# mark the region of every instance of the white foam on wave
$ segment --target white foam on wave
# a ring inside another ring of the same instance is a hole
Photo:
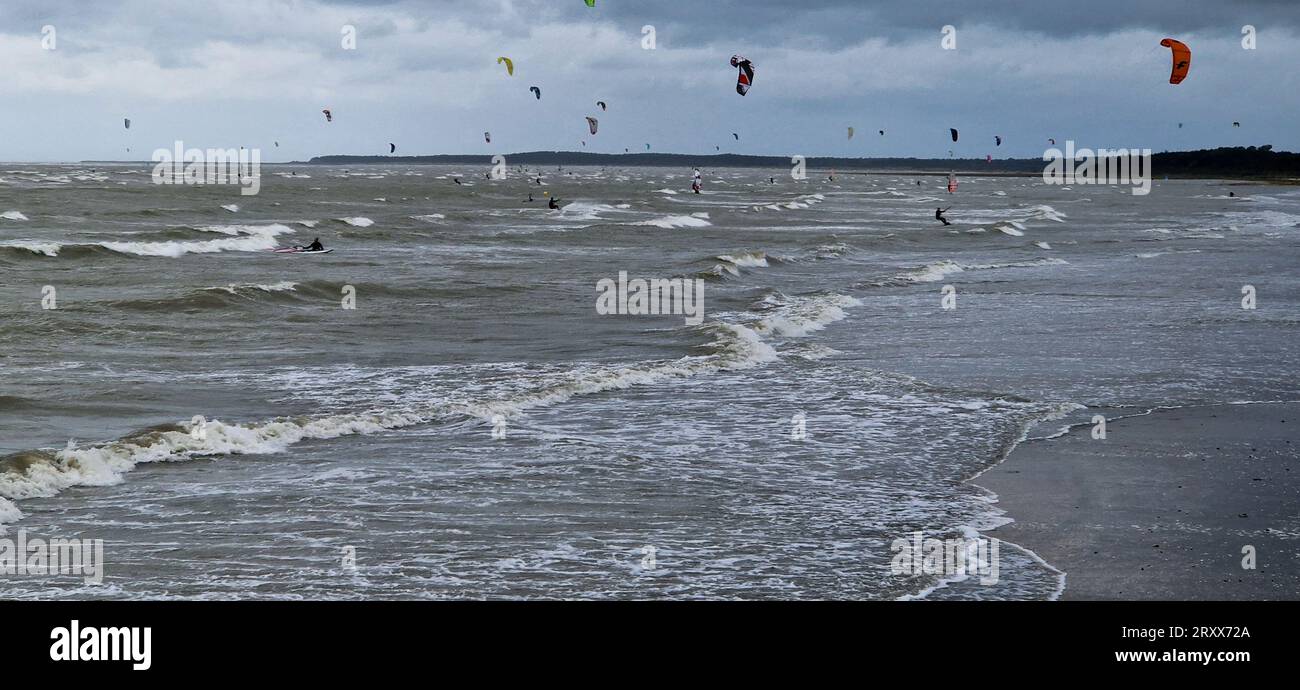
[[[852,247],[845,243],[841,242],[836,244],[820,245],[815,249],[817,257],[823,259],[833,259],[842,257],[845,254],[852,251]]]
[[[838,294],[833,294],[791,297],[773,293],[765,297],[763,302],[766,307],[773,309],[773,313],[762,318],[754,326],[754,331],[761,334],[783,337],[802,337],[823,329],[830,324],[845,319],[847,315],[844,309],[848,307],[861,306],[862,302],[854,297]]]
[[[20,221],[27,221],[30,219],[18,210],[11,210],[1,213],[0,214],[0,218],[7,220]]]
[[[278,246],[274,236],[279,232],[267,232],[239,236],[230,238],[204,241],[124,242],[103,242],[98,245],[113,251],[141,256],[174,258],[193,253],[215,253],[229,251],[241,251],[245,252],[269,250]],[[268,226],[274,228],[282,228],[289,230],[283,226]]]
[[[227,205],[223,205],[220,207],[232,213],[240,211],[240,207],[236,204],[229,204]]]
[[[896,276],[898,279],[913,282],[937,282],[950,274],[962,272],[966,269],[955,261],[946,260],[928,265],[907,274]]]
[[[740,267],[768,267],[769,265],[766,254],[762,252],[746,252],[737,256],[727,255],[720,255],[715,258],[721,261]]]
[[[1003,233],[1014,236],[1022,236],[1028,228],[1027,223],[1046,220],[1062,223],[1066,222],[1066,216],[1048,205],[1037,205],[1012,212],[1012,217],[1007,217],[1008,213],[1006,209],[985,209],[970,211],[964,214],[962,220],[974,224],[986,224]]]
[[[57,256],[59,251],[63,246],[58,243],[37,241],[21,240],[17,240],[0,243],[0,246],[11,247],[27,250],[34,253],[52,257]]]
[[[674,216],[665,216],[637,223],[637,225],[658,227],[663,229],[707,227],[713,225],[710,221],[693,216],[689,216],[673,215]]]
[[[778,359],[778,353],[753,330],[739,324],[713,323],[699,327],[713,334],[712,354],[687,356],[674,360],[647,362],[625,366],[593,365],[571,369],[556,380],[493,400],[420,402],[366,412],[279,419],[258,423],[236,424],[211,419],[202,425],[202,434],[194,434],[188,422],[177,423],[177,429],[145,432],[116,441],[84,447],[26,454],[21,469],[0,472],[0,525],[23,517],[15,502],[23,499],[54,496],[73,486],[113,486],[140,463],[189,460],[198,457],[281,453],[304,439],[330,439],[350,435],[369,434],[466,415],[489,421],[498,415],[515,415],[527,410],[563,402],[575,397],[730,370],[749,369]]]
[[[764,205],[756,205],[751,208],[756,211],[766,209],[779,211],[784,210],[799,210],[806,209],[825,200],[825,196],[819,193],[818,194],[804,195],[786,203],[775,203]]]
[[[298,283],[287,281],[282,281],[272,284],[237,284],[233,283],[223,287],[212,287],[204,288],[204,290],[224,291],[233,294],[237,294],[241,291],[246,290],[257,290],[269,293],[287,291],[295,291]]]
[[[336,219],[351,226],[358,227],[369,227],[374,224],[374,220],[364,217],[347,217]]]
[[[273,237],[277,235],[294,232],[291,228],[281,224],[272,224],[263,226],[249,225],[220,225],[202,226],[195,228],[197,231],[218,233],[233,236],[249,235],[268,236]]]
[[[1291,229],[1300,228],[1300,215],[1274,210],[1253,210],[1248,213],[1234,212],[1230,215],[1222,214],[1238,223],[1249,228],[1262,227],[1272,229]]]
[[[578,201],[574,201],[563,206],[559,215],[566,220],[575,220],[592,221],[602,219],[602,214],[626,213],[617,207],[605,204]]]
[[[930,264],[905,274],[896,275],[895,279],[913,283],[934,282],[942,280],[949,275],[970,270],[991,270],[1009,268],[1024,268],[1057,265],[1068,265],[1067,261],[1056,258],[1041,258],[1036,260],[995,264],[960,264],[951,260],[945,260]]]
[[[213,232],[230,236],[222,239],[194,241],[179,241],[127,242],[115,241],[81,244],[64,244],[34,241],[13,241],[0,245],[20,248],[48,256],[56,256],[66,246],[98,246],[120,253],[153,257],[170,257],[174,258],[193,253],[214,253],[228,251],[258,251],[276,248],[276,235],[293,232],[292,228],[279,224],[263,226],[240,225],[224,226],[205,226],[194,229],[205,232]]]
[[[1049,220],[1062,223],[1066,222],[1066,216],[1049,205],[1036,205],[1028,209],[1030,213],[1029,219],[1036,219]]]

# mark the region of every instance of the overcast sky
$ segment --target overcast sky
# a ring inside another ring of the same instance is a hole
[[[957,157],[1041,157],[1049,137],[1091,147],[1137,147],[1164,150],[1271,143],[1279,150],[1300,150],[1300,3],[1295,0],[974,0],[879,2],[863,0],[599,0],[592,10],[581,0],[223,0],[208,2],[149,0],[3,0],[0,11],[0,161],[146,158],[177,140],[199,147],[260,147],[266,160],[301,160],[326,153],[386,154],[391,140],[403,155],[554,150],[684,152],[802,155]],[[1191,74],[1181,85],[1169,85],[1170,52],[1158,42],[1170,35],[1193,49]],[[757,69],[753,88],[745,98],[735,94],[734,52],[750,57]],[[956,50],[942,49],[943,26],[955,26]],[[1256,27],[1256,50],[1243,49],[1243,25]],[[654,26],[656,49],[642,49],[644,25]],[[356,27],[356,50],[344,50],[342,30]],[[54,26],[55,49],[42,46],[42,28]],[[599,135],[587,135],[586,115],[600,118]],[[495,60],[503,54],[516,63],[513,78]],[[951,143],[948,127],[960,129],[960,142]],[[335,121],[326,124],[321,109],[330,108]]]

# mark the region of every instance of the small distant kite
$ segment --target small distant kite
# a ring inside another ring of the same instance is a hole
[[[736,89],[737,93],[742,96],[746,95],[752,85],[754,77],[754,66],[750,60],[740,55],[733,55],[730,60],[730,65],[738,68],[738,73]]]
[[[279,148],[279,144],[278,141],[275,141],[274,143],[275,147]]]
[[[597,101],[596,104],[600,107],[602,111],[606,111],[607,109],[607,104],[603,101]]]
[[[510,76],[513,76],[514,70],[513,62],[510,58],[503,56],[497,57],[497,64],[505,64],[507,71]]]
[[[130,129],[131,122],[130,119],[124,119],[124,125],[125,129]]]
[[[328,109],[323,109],[322,112],[325,116],[327,122],[332,122],[332,112]]]
[[[594,8],[596,4],[596,0],[585,0],[585,4],[590,8]]]
[[[950,132],[951,138],[953,142],[957,142],[959,137],[958,130],[954,128],[950,128]]]
[[[1239,121],[1234,121],[1232,124],[1233,127],[1238,128],[1241,126]]]
[[[539,87],[535,86],[531,86],[529,89],[535,96],[538,101],[541,97],[541,91]]]
[[[733,132],[733,136],[737,142],[739,139],[738,133]]]
[[[491,143],[491,136],[490,132],[485,132],[484,135],[485,140],[487,143]]]
[[[588,116],[586,118],[589,128],[590,132],[593,136],[597,134],[598,126],[598,119]]]
[[[848,127],[847,130],[847,137],[849,141],[853,138],[855,131],[853,127]]]
[[[390,154],[395,153],[396,148],[395,144],[390,142],[389,144],[390,148]]]
[[[648,143],[646,143],[645,146],[647,151],[651,150],[651,145]]]
[[[996,146],[1000,146],[1002,142],[1002,137],[997,135],[995,135],[995,144]]]
[[[1054,146],[1055,144],[1056,146],[1056,140],[1053,138],[1049,138],[1049,144]]]

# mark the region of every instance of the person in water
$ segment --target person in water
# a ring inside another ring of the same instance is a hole
[[[950,209],[936,208],[935,218],[943,223],[944,226],[947,226],[951,224],[948,220],[944,218],[942,214]]]
[[[530,192],[528,196],[527,202],[531,203],[535,201],[532,193]]]
[[[307,246],[302,248],[303,251],[323,251],[324,248],[319,239],[320,238],[315,238],[311,244]]]
[[[548,204],[548,208],[552,210],[557,210],[561,208],[558,204],[558,201],[556,197],[550,197]]]

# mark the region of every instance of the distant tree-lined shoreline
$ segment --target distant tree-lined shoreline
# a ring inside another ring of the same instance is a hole
[[[1293,182],[1300,182],[1300,153],[1273,151],[1271,145],[1154,153],[1152,157],[1153,175],[1158,178],[1217,178]],[[639,153],[611,154],[570,151],[536,151],[503,154],[510,166],[564,166],[750,168],[788,169],[791,165],[790,157],[731,154],[711,154]],[[855,174],[890,173],[943,174],[954,172],[995,176],[1036,176],[1042,174],[1045,163],[1041,158],[970,159],[808,157],[804,163],[811,169]],[[443,154],[420,156],[378,156],[332,155],[314,157],[308,161],[264,164],[269,165],[468,165],[490,167],[494,164],[490,155]],[[150,164],[146,161],[84,161],[80,163],[119,164]]]

